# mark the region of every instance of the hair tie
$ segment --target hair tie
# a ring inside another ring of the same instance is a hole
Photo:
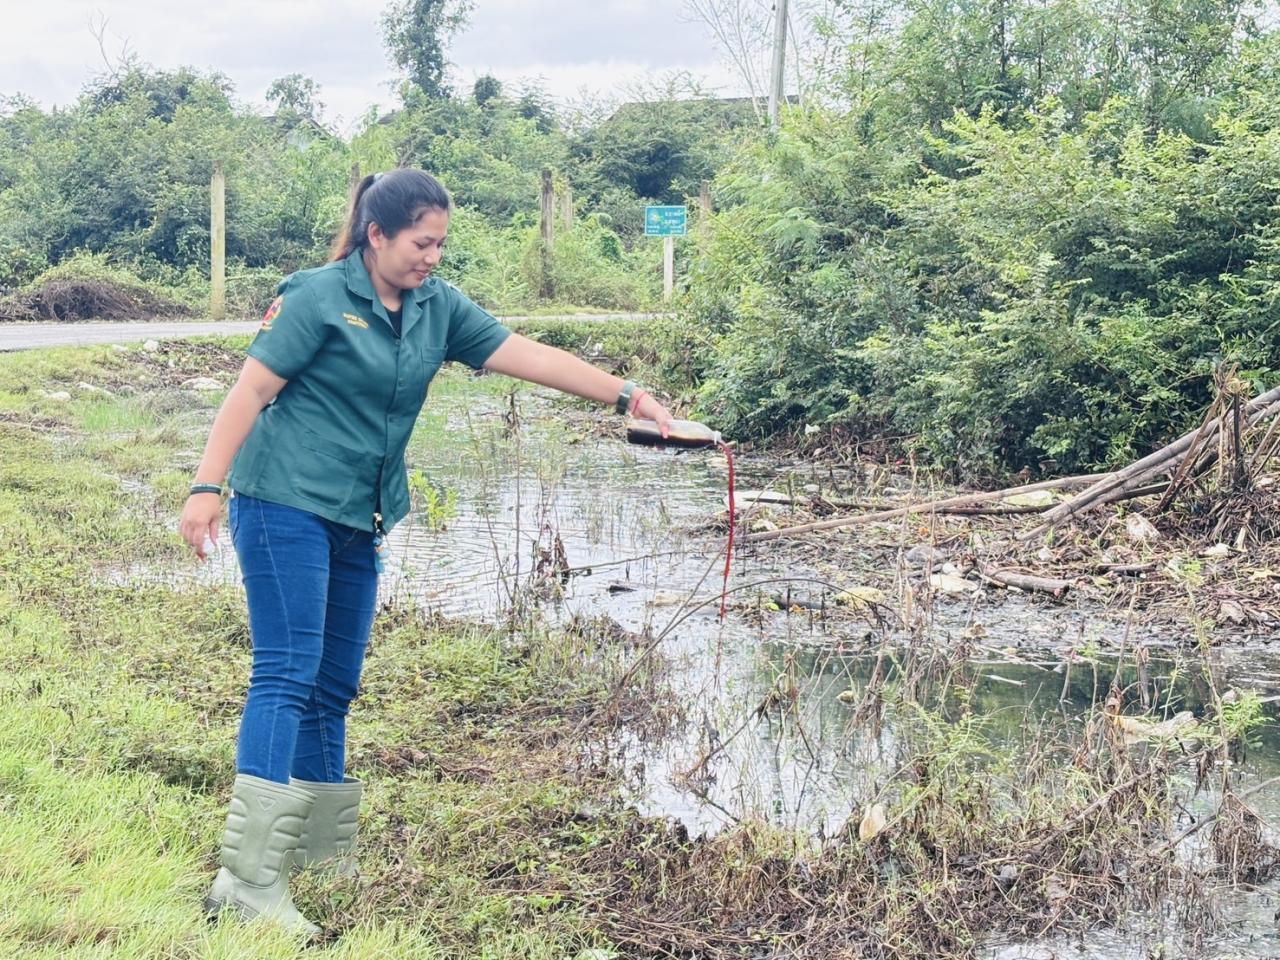
[[[373,175],[373,183],[378,182],[383,176],[383,172],[378,172]]]

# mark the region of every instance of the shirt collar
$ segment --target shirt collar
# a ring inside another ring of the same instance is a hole
[[[376,310],[381,302],[378,298],[362,256],[363,248],[356,248],[345,259],[345,274],[347,286],[351,292],[371,301]],[[439,288],[439,281],[434,277],[429,277],[419,286],[410,292],[415,301],[421,302],[436,294]]]

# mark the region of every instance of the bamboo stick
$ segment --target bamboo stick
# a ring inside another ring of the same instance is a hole
[[[1182,464],[1173,476],[1165,494],[1154,509],[1155,514],[1163,513],[1171,503],[1186,481],[1188,472],[1196,458],[1190,455],[1183,458]],[[1211,422],[1216,419],[1220,397],[1212,404],[1191,445],[1191,450],[1199,450],[1201,437]]]
[[[1200,437],[1205,443],[1215,438],[1220,428],[1220,420],[1192,431],[1121,470],[1108,475],[1070,501],[1047,512],[1042,523],[1030,531],[1018,535],[1018,541],[1025,541],[1041,534],[1063,520],[1078,514],[1086,508],[1107,502],[1107,495],[1123,488],[1128,484],[1144,480],[1166,468],[1176,466]],[[1259,396],[1249,403],[1245,410],[1251,414],[1250,423],[1255,422],[1259,414],[1269,415],[1268,411],[1280,401],[1280,386]]]

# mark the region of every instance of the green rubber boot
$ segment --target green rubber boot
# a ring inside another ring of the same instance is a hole
[[[362,791],[362,782],[351,777],[345,777],[342,783],[315,782],[291,778],[290,785],[314,794],[316,799],[303,826],[301,837],[293,858],[294,866],[299,868],[314,867],[323,875],[355,877],[358,873],[355,851],[355,844]]]
[[[279,923],[288,929],[313,936],[321,930],[301,915],[293,904],[288,887],[289,865],[300,838],[304,823],[316,798],[307,790],[239,773],[235,778],[222,847],[222,865],[203,904],[211,919],[225,909],[233,910],[246,920],[261,916]]]

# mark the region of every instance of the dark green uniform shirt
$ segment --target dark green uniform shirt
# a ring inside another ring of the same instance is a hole
[[[359,250],[342,261],[292,274],[284,280],[247,353],[289,382],[260,414],[232,464],[227,483],[237,492],[306,510],[339,523],[367,531],[373,530],[376,511],[388,530],[409,512],[409,500],[404,453],[430,381],[444,360],[457,360],[479,369],[511,332],[451,285],[433,277],[403,295],[399,337],[376,294]]]

